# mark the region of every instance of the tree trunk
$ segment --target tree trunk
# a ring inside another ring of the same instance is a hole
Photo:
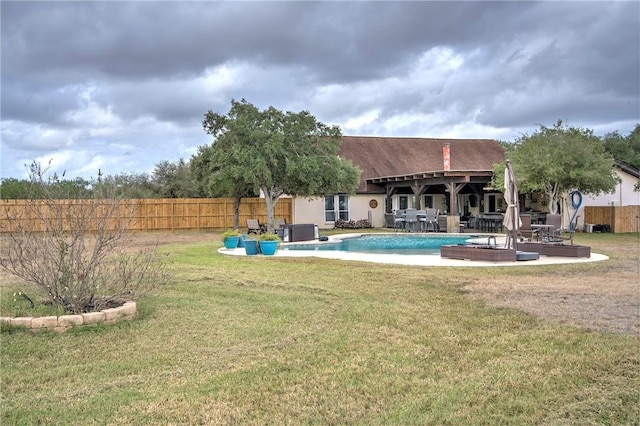
[[[548,207],[549,213],[554,214],[560,213],[558,206],[559,200],[559,194],[558,185],[549,185],[545,190],[545,192],[549,201]]]
[[[278,198],[280,194],[272,190],[269,190],[263,186],[262,190],[265,196],[266,207],[267,213],[267,230],[270,234],[274,232],[274,210],[276,203],[277,205]]]
[[[239,218],[239,209],[241,201],[241,197],[236,196],[234,199],[233,210],[234,210],[233,225],[233,229],[240,229]]]

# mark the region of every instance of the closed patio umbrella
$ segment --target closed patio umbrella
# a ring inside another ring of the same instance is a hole
[[[521,223],[519,215],[519,209],[518,192],[515,177],[509,160],[506,161],[504,184],[504,196],[507,207],[504,217],[503,222],[504,227],[508,230],[506,241],[506,247],[509,248],[517,249],[517,236]]]

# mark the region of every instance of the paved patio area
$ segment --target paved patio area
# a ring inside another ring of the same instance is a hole
[[[559,264],[582,263],[600,261],[608,259],[605,255],[594,253],[588,258],[576,258],[540,256],[538,260],[510,262],[492,262],[461,260],[441,258],[440,255],[380,254],[339,251],[283,250],[279,249],[273,257],[313,257],[331,259],[389,264],[424,266],[473,267],[484,267],[529,266]],[[244,248],[229,249],[221,248],[219,252],[227,255],[246,256]],[[358,236],[363,234],[341,234],[330,236],[328,242],[334,242],[340,239]],[[498,246],[505,246],[505,236],[496,236],[496,242]],[[473,242],[484,243],[488,240],[484,237],[473,240]],[[319,241],[309,241],[308,244],[319,244]],[[298,242],[294,244],[301,244],[305,242]],[[286,246],[286,242],[281,245]]]

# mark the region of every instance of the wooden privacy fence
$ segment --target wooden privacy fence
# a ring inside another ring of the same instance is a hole
[[[640,232],[640,206],[636,205],[630,206],[585,206],[585,214],[584,223],[596,225],[603,224],[609,225],[612,233],[623,233]]]
[[[123,226],[129,231],[167,231],[190,230],[223,230],[233,228],[233,198],[186,198],[184,199],[137,199],[115,200],[57,200],[51,201],[33,200],[1,200],[2,210],[0,214],[0,231],[9,232],[21,227],[37,231],[43,230],[43,221],[40,217],[51,219],[63,215],[60,220],[64,227],[79,217],[86,216],[87,230],[94,230],[99,220],[106,219],[110,222],[109,227],[115,228]],[[261,223],[266,222],[266,207],[265,200],[260,198],[242,198],[239,209],[239,228],[246,231],[246,219],[258,219]],[[274,210],[274,217],[283,218],[290,224],[292,220],[292,198],[283,198],[278,200]]]

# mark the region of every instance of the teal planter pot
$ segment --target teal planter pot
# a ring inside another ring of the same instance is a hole
[[[248,237],[248,235],[247,234],[243,234],[239,240],[238,243],[237,247],[240,248],[241,248],[245,247],[244,242]]]
[[[233,236],[229,237],[225,237],[223,243],[226,249],[235,249],[238,245],[240,237],[238,236]]]
[[[260,251],[261,251],[263,255],[274,255],[277,249],[278,245],[278,241],[260,241]]]
[[[258,253],[258,241],[256,240],[246,240],[245,239],[244,244],[245,251],[247,255],[257,255]]]

